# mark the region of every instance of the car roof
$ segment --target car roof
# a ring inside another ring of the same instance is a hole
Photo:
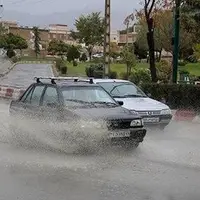
[[[118,83],[122,82],[126,82],[129,83],[130,81],[119,79],[93,79],[94,84],[95,83],[98,83],[105,82],[103,83],[108,82],[106,83],[112,82],[110,83],[115,82],[120,82]]]

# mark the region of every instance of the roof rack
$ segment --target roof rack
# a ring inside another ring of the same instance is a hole
[[[95,83],[93,82],[93,78],[85,79],[86,78],[72,77],[34,77],[34,79],[35,79],[37,83],[41,83],[40,79],[41,80],[51,80],[52,85],[53,84],[56,84],[56,82],[54,81],[58,80],[62,80],[78,82],[87,82],[91,84]]]

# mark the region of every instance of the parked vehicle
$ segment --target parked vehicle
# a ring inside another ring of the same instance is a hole
[[[170,108],[166,105],[147,96],[141,89],[131,82],[129,81],[117,79],[93,79],[93,83],[100,85],[117,101],[123,101],[123,107],[129,110],[134,114],[138,114],[143,118],[144,124],[144,125],[149,127],[151,126],[156,127],[160,129],[164,129],[170,122],[172,118],[172,116]]]
[[[146,130],[143,126],[143,119],[137,114],[132,112],[120,106],[124,103],[114,100],[100,85],[92,84],[92,80],[89,81],[81,80],[77,78],[62,78],[58,77],[48,78],[40,77],[42,78],[36,78],[37,81],[29,86],[22,96],[17,100],[13,100],[10,105],[10,113],[11,117],[22,116],[31,121],[36,120],[38,123],[38,127],[43,121],[47,121],[44,123],[52,123],[53,120],[58,124],[66,124],[67,130],[63,129],[61,131],[66,133],[67,137],[70,136],[72,130],[68,131],[68,125],[73,124],[74,128],[78,133],[77,135],[81,137],[84,132],[97,132],[106,131],[106,137],[102,138],[103,141],[113,145],[115,144],[130,147],[137,147],[143,140],[146,134]],[[56,126],[60,128],[64,126]]]

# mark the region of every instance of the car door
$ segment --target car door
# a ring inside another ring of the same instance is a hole
[[[56,86],[50,85],[48,86],[47,86],[44,92],[41,102],[41,106],[43,118],[46,120],[54,121],[58,121],[60,119],[62,110],[61,102],[60,102],[58,90]]]
[[[42,85],[38,84],[38,85],[36,84],[29,88],[27,91],[18,102],[17,106],[15,107],[15,111],[17,111],[19,115],[20,114],[27,118],[32,119],[38,119],[38,117],[41,117],[41,101],[43,93],[44,93],[45,85],[41,84]]]

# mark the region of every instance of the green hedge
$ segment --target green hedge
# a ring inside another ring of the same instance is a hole
[[[152,97],[153,98],[157,100],[161,100],[164,98],[167,104],[173,109],[182,108],[200,110],[200,86],[195,85],[183,84],[143,84],[142,83],[141,88],[146,94],[150,93]]]

